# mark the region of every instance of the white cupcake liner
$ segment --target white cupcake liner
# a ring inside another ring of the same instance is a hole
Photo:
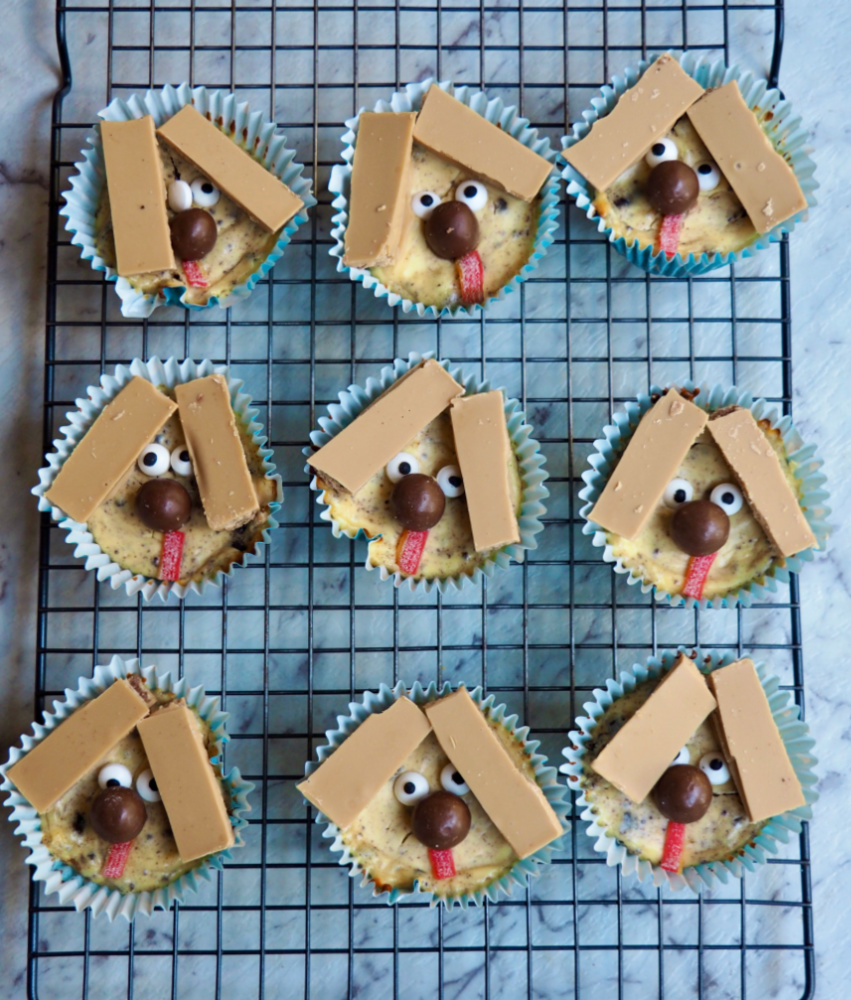
[[[0,791],[7,792],[6,805],[12,808],[10,822],[16,823],[15,832],[30,851],[25,862],[33,867],[33,880],[43,882],[46,894],[57,894],[62,905],[73,904],[79,912],[89,908],[94,916],[105,914],[110,921],[120,915],[131,921],[137,915],[151,915],[155,909],[167,909],[174,900],[182,900],[187,892],[198,892],[199,879],[211,881],[212,872],[223,868],[223,862],[231,858],[230,848],[204,859],[201,865],[161,888],[126,894],[85,878],[70,866],[54,857],[42,842],[40,815],[17,790],[7,776],[7,770],[83,704],[95,698],[116,680],[134,674],[141,676],[152,691],[170,692],[182,699],[209,725],[218,751],[210,762],[221,767],[221,750],[229,738],[223,726],[229,715],[220,711],[218,697],[206,697],[203,686],[190,687],[185,678],[173,679],[168,672],[159,673],[155,666],[141,667],[138,659],[127,660],[114,656],[109,664],[95,667],[92,678],[80,678],[76,690],[65,689],[65,699],[54,702],[52,711],[43,713],[43,722],[33,722],[33,735],[22,734],[20,747],[10,747],[8,760],[0,767]],[[221,776],[229,797],[228,811],[235,834],[235,847],[243,847],[242,830],[248,822],[244,815],[251,809],[247,797],[255,785],[242,778],[236,767]]]
[[[486,898],[495,904],[503,894],[510,896],[514,885],[525,891],[531,878],[540,875],[544,866],[551,863],[553,852],[564,849],[563,835],[525,859],[518,861],[505,875],[488,885],[472,892],[443,896],[420,888],[416,879],[412,890],[393,888],[390,892],[380,891],[356,857],[344,843],[338,827],[322,813],[315,809],[315,823],[325,826],[321,836],[332,841],[329,849],[340,854],[338,865],[350,867],[350,878],[361,877],[361,887],[373,885],[373,896],[383,898],[389,905],[416,895],[429,897],[431,906],[442,904],[449,910],[455,905],[465,908],[483,903]],[[373,713],[384,711],[404,695],[418,705],[424,705],[449,694],[458,687],[446,682],[439,688],[434,681],[425,688],[418,681],[409,689],[400,681],[392,688],[382,683],[377,692],[365,692],[363,701],[349,703],[349,716],[337,716],[338,728],[326,731],[327,744],[317,748],[317,761],[307,761],[305,773],[309,775]],[[565,834],[571,829],[568,821],[569,803],[565,788],[558,780],[556,768],[547,764],[547,757],[536,752],[541,741],[528,739],[529,726],[518,726],[518,715],[506,715],[507,707],[503,704],[495,705],[493,695],[485,697],[481,687],[477,687],[469,694],[486,717],[499,723],[522,744],[535,772],[536,780],[558,818]]]
[[[678,60],[683,69],[704,88],[717,87],[736,79],[746,104],[755,112],[764,131],[776,149],[790,163],[810,209],[817,204],[814,192],[819,186],[814,177],[815,165],[805,149],[809,138],[799,116],[793,113],[791,103],[783,98],[777,89],[769,88],[768,82],[735,65],[728,67],[721,60],[712,62],[687,51]],[[737,251],[667,256],[662,250],[655,254],[652,246],[639,247],[637,240],[629,245],[624,237],[616,237],[612,229],[597,212],[593,202],[592,188],[576,169],[568,163],[561,173],[567,183],[567,193],[591,221],[596,220],[598,231],[605,234],[614,248],[631,262],[649,273],[678,277],[703,274],[742,258],[746,258],[780,240],[784,233],[792,232],[797,222],[807,218],[807,210],[802,211],[756,239],[753,243]],[[625,91],[635,85],[651,62],[642,59],[636,68],[627,68],[622,76],[614,76],[610,85],[601,88],[601,96],[592,99],[591,108],[582,112],[582,120],[574,123],[571,134],[562,137],[562,148],[567,149],[586,136],[594,123],[613,109]]]
[[[258,269],[223,298],[212,296],[205,305],[185,302],[186,287],[176,286],[163,289],[157,294],[146,294],[134,287],[127,278],[118,275],[97,253],[95,217],[105,180],[105,172],[99,125],[95,125],[87,139],[89,148],[82,151],[83,159],[74,164],[76,171],[70,178],[71,188],[63,194],[65,202],[59,213],[66,218],[66,230],[72,234],[71,244],[81,247],[83,259],[88,260],[95,271],[103,272],[107,280],[115,282],[123,317],[146,318],[161,304],[180,305],[190,309],[204,309],[216,306],[228,307],[249,295],[259,280],[271,270],[300,225],[307,221],[308,210],[316,204],[309,179],[302,176],[304,166],[294,161],[295,151],[286,147],[286,137],[276,132],[276,123],[264,121],[261,112],[250,112],[247,103],[238,103],[234,94],[201,86],[193,88],[184,83],[175,88],[170,85],[125,99],[117,98],[97,114],[99,118],[110,121],[125,121],[151,115],[156,126],[160,126],[189,103],[216,124],[228,123],[222,130],[290,188],[305,203],[295,217],[288,222],[272,250]]]
[[[367,570],[379,569],[381,580],[393,579],[396,587],[406,584],[412,592],[422,586],[426,594],[435,586],[444,594],[450,586],[459,590],[468,582],[477,582],[483,575],[491,577],[497,569],[508,569],[512,559],[519,563],[524,561],[526,551],[537,549],[536,535],[543,530],[542,518],[546,511],[543,501],[550,495],[544,484],[548,476],[539,443],[532,437],[533,429],[528,423],[517,399],[505,399],[504,409],[509,437],[518,462],[523,490],[518,524],[521,542],[508,545],[490,554],[484,564],[472,573],[431,580],[411,578],[399,572],[392,573],[384,566],[371,566],[368,553],[365,564]],[[302,450],[308,458],[355,419],[368,405],[408,371],[423,361],[433,357],[433,352],[417,353],[411,352],[406,360],[396,358],[392,365],[382,369],[377,379],[369,377],[364,387],[354,384],[338,394],[340,402],[329,404],[327,417],[319,417],[320,430],[313,430],[310,435],[311,446]],[[374,542],[380,535],[371,538],[363,529],[348,529],[335,521],[324,498],[325,493],[310,465],[306,463],[305,470],[311,477],[310,488],[318,494],[316,501],[322,508],[321,519],[331,523],[334,537],[364,538]],[[449,360],[440,360],[439,364],[464,386],[465,395],[490,391],[492,387],[488,381],[481,381],[471,375],[465,376],[460,368],[450,368]]]
[[[612,564],[616,573],[626,575],[628,585],[640,585],[642,593],[653,592],[655,600],[669,603],[673,606],[728,608],[740,605],[748,607],[756,600],[762,600],[770,592],[776,592],[778,582],[788,583],[791,573],[800,572],[805,562],[813,561],[815,550],[811,548],[785,559],[785,565],[773,564],[760,581],[753,581],[731,593],[711,599],[699,599],[669,594],[646,581],[614,554],[605,532],[590,519],[590,513],[642,417],[653,405],[652,395],[660,396],[666,389],[653,385],[648,394],[639,395],[636,402],[627,403],[624,411],[613,414],[614,423],[603,428],[604,437],[594,442],[595,451],[588,457],[591,468],[581,473],[585,484],[577,496],[585,502],[579,513],[585,519],[583,534],[592,536],[592,545],[603,549],[602,556],[605,562]],[[750,409],[757,421],[765,420],[780,433],[788,457],[796,466],[794,474],[802,489],[801,509],[816,537],[819,551],[824,551],[829,533],[826,479],[814,444],[805,445],[789,416],[781,416],[773,405],[762,399],[754,401],[751,394],[734,386],[725,388],[717,384],[708,388],[686,379],[679,387],[689,391],[700,390],[693,402],[710,413],[734,405]]]
[[[692,866],[679,873],[672,873],[630,852],[618,841],[607,833],[580,786],[587,744],[600,716],[615,701],[647,679],[657,679],[672,668],[680,651],[692,656],[703,673],[709,673],[738,659],[733,653],[718,654],[682,647],[676,652],[667,652],[647,660],[645,665],[635,664],[630,672],[621,672],[618,680],[607,680],[605,689],[593,689],[593,700],[582,705],[586,714],[573,721],[577,729],[568,734],[569,745],[562,752],[568,762],[560,766],[560,771],[568,776],[568,786],[579,792],[576,804],[582,811],[580,817],[586,823],[585,832],[594,842],[594,850],[605,855],[609,866],[621,866],[624,875],[636,875],[640,882],[650,878],[656,887],[667,885],[676,892],[687,887],[697,892],[704,886],[729,883],[731,877],[738,878],[767,861],[767,853],[778,853],[778,842],[784,844],[801,832],[803,821],[811,819],[813,803],[818,799],[814,766],[818,761],[811,751],[815,744],[788,690],[780,690],[778,677],[767,675],[765,663],[757,662],[755,666],[781,737],[801,786],[806,804],[767,821],[756,837],[742,848],[735,857]]]
[[[240,391],[243,381],[229,377],[227,366],[217,366],[207,359],[197,363],[188,358],[179,364],[174,357],[163,361],[155,357],[145,362],[136,357],[129,366],[119,365],[113,375],[101,375],[100,386],[88,386],[87,399],[77,398],[77,409],[66,414],[70,423],[60,429],[61,438],[53,439],[54,450],[46,456],[47,465],[39,470],[39,482],[31,491],[38,499],[38,511],[47,512],[67,532],[66,541],[75,547],[74,556],[85,559],[85,570],[96,570],[98,581],[108,581],[113,590],[123,586],[130,597],[140,593],[147,602],[157,595],[165,601],[171,594],[182,600],[189,592],[201,593],[206,586],[221,586],[223,579],[231,574],[234,568],[254,559],[268,539],[268,531],[279,524],[273,515],[280,509],[283,495],[280,475],[276,473],[272,450],[267,447],[262,425],[254,420],[258,410],[251,407],[251,396]],[[268,523],[255,547],[255,553],[244,552],[241,560],[208,576],[182,584],[176,581],[164,581],[135,573],[118,565],[102,550],[85,524],[74,521],[44,496],[66,460],[106,405],[136,375],[156,385],[170,387],[215,373],[224,375],[227,379],[232,408],[257,444],[266,478],[276,482],[276,499],[269,506]]]
[[[337,261],[337,272],[347,273],[352,281],[361,282],[366,289],[372,289],[376,298],[386,298],[389,306],[400,305],[404,313],[414,310],[420,316],[431,315],[474,316],[492,303],[515,291],[533,272],[553,241],[557,227],[560,181],[557,173],[551,174],[543,191],[537,232],[530,258],[512,279],[484,304],[446,306],[438,310],[436,306],[413,301],[391,291],[366,269],[350,267],[343,263],[344,241],[348,218],[348,202],[360,114],[369,109],[364,108],[354,117],[346,121],[347,130],[342,137],[344,163],[332,167],[328,188],[334,197],[331,235],[334,242],[329,252]],[[404,90],[395,92],[388,101],[378,100],[372,110],[379,112],[408,112],[420,110],[426,93],[433,83],[555,165],[557,150],[551,148],[549,138],[540,138],[536,129],[530,127],[528,119],[518,116],[516,106],[505,106],[501,98],[489,99],[485,92],[429,78],[421,82],[407,84]]]

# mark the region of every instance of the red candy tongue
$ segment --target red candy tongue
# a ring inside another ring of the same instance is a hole
[[[206,288],[210,286],[205,273],[197,261],[182,261],[183,270],[189,285],[193,287]]]
[[[456,872],[452,850],[448,849],[441,850],[429,849],[428,852],[431,864],[433,876],[438,880],[452,877],[456,875]]]
[[[111,847],[101,873],[104,878],[116,879],[122,876],[129,854],[135,841],[125,841],[127,842],[114,843]]]
[[[679,872],[681,859],[685,838],[685,824],[669,821],[667,826],[662,859],[659,866],[668,872]]]
[[[718,553],[712,553],[708,555],[690,557],[686,572],[686,578],[682,590],[684,596],[700,599],[711,567]]]
[[[429,531],[413,531],[405,530],[400,537],[397,547],[397,564],[402,572],[408,575],[412,575],[416,573],[425,547]]]
[[[179,581],[183,549],[186,535],[181,531],[169,531],[164,534],[161,554],[159,579],[166,581]]]
[[[460,299],[463,304],[482,304],[484,296],[483,287],[483,265],[480,255],[474,250],[456,260],[456,271],[460,289]]]
[[[685,213],[676,215],[664,215],[657,237],[657,252],[662,251],[669,257],[675,255],[678,251],[679,242],[685,216]]]

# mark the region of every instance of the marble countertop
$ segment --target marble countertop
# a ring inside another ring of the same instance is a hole
[[[794,391],[794,418],[806,440],[817,441],[826,466],[835,514],[829,552],[809,567],[801,584],[807,720],[818,740],[820,798],[811,830],[818,996],[827,1000],[847,994],[847,934],[845,913],[851,892],[847,808],[851,793],[851,710],[844,630],[851,609],[847,563],[851,564],[851,532],[843,517],[845,492],[851,489],[851,475],[843,420],[851,417],[848,388],[851,354],[847,314],[848,256],[844,247],[851,224],[851,136],[847,124],[847,95],[851,81],[847,53],[851,40],[851,6],[844,0],[786,0],[786,45],[780,82],[805,116],[818,166],[820,206],[791,240]],[[58,78],[51,2],[3,0],[4,43],[0,50],[0,78],[6,83],[0,114],[0,417],[5,473],[0,479],[0,507],[6,514],[6,529],[0,536],[0,632],[7,642],[1,665],[5,706],[0,717],[0,749],[9,746],[32,719],[39,519],[29,491],[42,458],[42,395],[50,105]],[[9,1000],[25,995],[28,872],[8,822],[0,823],[0,999]],[[754,69],[767,67],[768,38],[744,34],[737,38],[738,54],[755,51]],[[747,992],[758,999],[788,995],[775,983],[768,992]],[[97,39],[92,39],[93,59],[98,60]],[[706,996],[728,997],[723,990]]]

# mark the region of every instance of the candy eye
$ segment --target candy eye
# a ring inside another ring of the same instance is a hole
[[[453,794],[460,796],[467,794],[469,792],[469,788],[459,773],[451,762],[443,767],[440,777],[441,784],[444,790]]]
[[[429,794],[429,788],[427,780],[420,772],[408,771],[399,775],[394,782],[394,795],[402,805],[414,805]]]
[[[708,162],[704,162],[699,165],[696,170],[700,189],[703,191],[710,191],[715,189],[720,182],[721,177],[720,172],[714,163]]]
[[[675,142],[669,138],[663,138],[656,142],[645,156],[645,160],[649,166],[653,167],[662,162],[679,159],[678,149]]]
[[[675,508],[693,499],[693,486],[689,481],[681,478],[675,478],[668,485],[663,495],[663,501],[668,507]]]
[[[414,195],[412,202],[412,208],[416,216],[421,219],[425,219],[429,217],[441,200],[435,192],[425,191]]]
[[[110,763],[101,768],[98,774],[98,783],[100,788],[115,787],[119,786],[127,788],[132,787],[133,781],[131,772],[125,765],[118,763]]]
[[[405,452],[400,452],[388,463],[385,470],[388,477],[393,483],[399,482],[403,477],[420,471],[419,461],[412,455]]]
[[[170,463],[170,456],[168,450],[162,444],[152,443],[144,448],[137,461],[139,470],[149,477],[159,477],[169,470]]]
[[[188,450],[185,445],[179,445],[171,452],[170,459],[170,465],[175,474],[187,477],[192,475],[192,468],[190,456]]]
[[[219,189],[208,180],[204,178],[197,178],[191,183],[191,188],[193,199],[196,205],[202,208],[209,208],[215,205],[218,201],[220,197]]]
[[[743,506],[743,499],[742,494],[738,487],[730,483],[725,483],[717,486],[713,489],[710,495],[710,501],[719,506],[729,517],[738,512]]]
[[[457,200],[465,204],[474,212],[480,211],[487,204],[488,198],[488,193],[486,187],[480,182],[473,180],[468,180],[463,182],[456,187],[455,195]]]
[[[155,802],[160,801],[161,797],[156,782],[150,769],[146,769],[136,778],[136,790],[142,799],[147,802]]]
[[[192,207],[193,197],[192,189],[186,181],[175,179],[168,186],[168,203],[170,209],[177,213],[187,210]]]
[[[699,763],[699,767],[706,775],[712,785],[721,785],[727,783],[730,779],[730,774],[724,759],[717,753],[713,752],[703,756]]]
[[[436,477],[437,482],[446,497],[451,498],[456,498],[462,496],[465,491],[460,469],[454,465],[447,465],[440,469]]]
[[[687,746],[683,746],[671,763],[671,766],[677,765],[690,764],[690,754]]]

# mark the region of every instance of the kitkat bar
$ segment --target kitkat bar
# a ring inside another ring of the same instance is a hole
[[[645,72],[635,85],[624,93],[610,112],[595,122],[586,136],[563,153],[566,160],[598,191],[606,191],[621,174],[640,160],[655,142],[664,137],[676,122],[704,93],[703,88],[684,71],[671,55],[661,55]]]
[[[176,265],[171,242],[166,205],[167,196],[160,152],[151,116],[117,122],[101,121],[100,129],[118,274],[124,276],[174,269]]]
[[[126,736],[148,713],[149,703],[127,680],[118,679],[94,699],[85,703],[62,722],[7,771],[8,778],[39,814],[46,812],[68,791],[106,757],[116,744]]]
[[[688,118],[742,204],[757,232],[764,233],[807,208],[807,202],[790,165],[775,149],[760,125],[755,113],[745,103],[736,81],[731,81],[717,89],[709,91],[688,110]]]
[[[727,764],[751,822],[757,823],[804,805],[806,800],[773,717],[769,703],[752,661],[745,658],[709,673],[709,683],[717,702],[716,729]]]
[[[302,782],[297,786],[302,795],[341,829],[349,827],[386,782],[390,780],[409,755],[431,731],[428,720],[419,707],[405,696],[384,711],[371,714]]]
[[[228,197],[238,205],[262,227],[270,232],[278,231],[302,208],[303,202],[278,178],[191,105],[186,105],[156,131],[159,137],[194,165]]]
[[[673,388],[668,390],[642,418],[589,516],[589,520],[622,537],[631,539],[640,533],[660,501],[669,482],[675,477],[684,458],[708,419],[706,412],[682,396]]]
[[[801,509],[797,498],[782,468],[777,454],[749,409],[742,407],[709,419],[708,429],[739,484],[755,517],[778,552],[785,558],[817,545],[817,541]]]
[[[225,804],[220,780],[209,759],[199,721],[183,701],[175,701],[154,712],[138,724],[138,731],[165,810],[181,860],[187,862],[208,856],[234,845],[234,833]]]
[[[505,749],[464,687],[455,692],[425,706],[425,711],[440,745],[490,819],[520,859],[526,858],[559,837],[563,832],[561,824],[539,785],[524,774]]]
[[[335,482],[354,495],[376,473],[409,444],[419,431],[448,407],[454,399],[464,393],[464,389],[436,360],[430,359],[412,369],[393,384],[347,426],[314,454],[309,460],[311,467],[323,478]]]
[[[513,459],[506,425],[503,394],[500,389],[453,399],[450,411],[456,453],[464,485],[465,498],[471,524],[475,548],[479,552],[517,542],[520,538],[509,473],[509,464]]]
[[[401,241],[403,225],[410,213],[411,192],[409,186],[415,113],[365,112],[360,115],[352,173],[348,224],[346,229],[344,263],[351,267],[370,267],[390,264],[396,259]]]
[[[414,139],[429,150],[523,201],[531,201],[537,196],[552,170],[552,165],[544,158],[443,90],[434,83],[427,93],[415,125]]]
[[[259,512],[259,505],[231,404],[227,381],[220,373],[208,376],[175,386],[180,418],[208,524],[215,531],[234,530],[251,520]]]
[[[591,768],[635,803],[642,802],[685,744],[689,741],[698,727],[715,708],[715,700],[709,690],[704,677],[691,659],[680,653],[677,661],[637,711],[631,716],[590,764]]]
[[[75,521],[84,523],[100,505],[125,479],[142,451],[153,439],[177,408],[177,404],[145,379],[135,376],[106,406],[63,464],[45,496],[50,502]]]

